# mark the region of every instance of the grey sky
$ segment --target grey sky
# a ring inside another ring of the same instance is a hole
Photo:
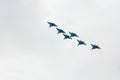
[[[120,23],[119,25],[120,17],[120,9],[119,0],[0,0],[0,80],[120,80],[120,46],[119,48],[120,42],[120,36],[119,38],[120,30]],[[77,46],[77,42],[75,40],[63,40],[63,35],[58,35],[55,29],[48,27],[47,21],[51,21],[55,22],[58,26],[66,31],[72,31],[77,33],[80,37],[80,39],[85,40],[88,44],[92,44],[91,43],[100,45],[102,49],[100,50],[91,51],[91,46]]]

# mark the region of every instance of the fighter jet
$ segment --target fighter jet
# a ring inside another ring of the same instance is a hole
[[[64,38],[64,40],[67,39],[72,39],[69,35],[65,34],[63,34]]]
[[[61,29],[57,28],[56,28],[58,32],[58,34],[60,33],[64,33],[66,32]]]
[[[79,37],[76,33],[70,32],[69,31],[70,37]]]
[[[49,27],[59,27],[54,23],[50,22],[46,22],[49,24]]]
[[[86,45],[86,43],[85,42],[81,40],[77,40],[78,42],[78,46],[81,45]]]
[[[101,49],[99,46],[94,44],[95,45],[91,44],[92,48],[91,50],[96,49]]]

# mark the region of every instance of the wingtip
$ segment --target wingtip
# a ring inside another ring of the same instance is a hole
[[[79,44],[78,42],[77,46],[81,45]]]
[[[93,46],[93,44],[89,44],[92,46]]]
[[[81,40],[77,39],[77,43],[78,42]]]

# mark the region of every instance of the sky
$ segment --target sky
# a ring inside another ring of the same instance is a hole
[[[120,36],[119,38],[120,30],[120,23],[119,25],[120,17],[120,9],[119,0],[0,0],[0,80],[120,80],[120,46],[119,48],[120,42]],[[75,38],[72,40],[63,40],[63,37],[60,33],[59,36],[54,28],[49,28],[47,21],[50,21],[55,23],[61,28],[68,32],[70,31],[78,34],[81,40],[83,40],[89,45],[85,46],[78,46]],[[91,46],[88,44],[96,44],[98,45],[103,49],[99,50],[91,50]]]

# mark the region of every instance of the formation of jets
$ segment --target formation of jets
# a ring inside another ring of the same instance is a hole
[[[57,33],[58,34],[63,34],[64,38],[64,40],[67,39],[72,39],[74,37],[79,38],[79,37],[76,33],[72,32],[68,32],[70,33],[68,34],[62,29],[58,28],[58,27],[55,23],[51,22],[46,22],[48,23],[50,28],[52,27],[56,27]],[[92,48],[90,49],[92,50],[97,49],[101,49],[98,45],[94,44],[90,44]],[[81,45],[87,45],[84,41],[77,39],[76,41],[78,42],[78,46]]]

